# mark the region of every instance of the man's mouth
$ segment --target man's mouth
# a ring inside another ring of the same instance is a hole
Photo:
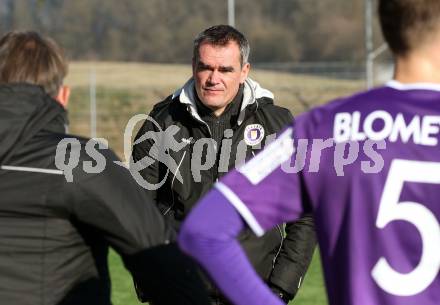
[[[219,94],[223,92],[223,90],[221,89],[207,88],[202,89],[207,93],[210,94]]]

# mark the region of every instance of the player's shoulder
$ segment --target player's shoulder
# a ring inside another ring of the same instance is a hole
[[[154,112],[159,112],[164,109],[170,106],[170,105],[173,101],[175,97],[171,94],[161,101],[160,101],[153,106],[152,114]]]
[[[385,87],[379,87],[374,89],[355,93],[350,95],[338,98],[319,106],[315,107],[308,111],[296,117],[296,124],[302,125],[306,128],[315,130],[317,132],[321,131],[325,133],[331,132],[335,116],[339,113],[344,112],[349,112],[358,111],[363,109],[374,108],[378,106],[387,94],[389,94],[389,88]]]
[[[184,116],[187,111],[185,105],[180,102],[179,96],[174,95],[170,95],[162,101],[154,105],[153,110],[148,114],[149,119],[145,121],[146,127],[147,129],[151,129],[151,121],[157,122],[154,125],[159,125],[163,128],[181,120]]]
[[[175,98],[174,99],[173,95],[169,95],[163,100],[157,103],[153,106],[153,108],[149,114],[149,116],[153,117],[158,118],[162,117],[168,114],[169,110],[172,105]]]
[[[107,161],[118,161],[119,159],[115,153],[109,148],[109,145],[107,140],[103,138],[89,138],[76,135],[68,134],[56,134],[53,138],[55,144],[57,148],[57,153],[58,157],[61,154],[68,156],[72,155],[78,158],[80,162],[87,161],[91,161],[96,160],[100,156],[104,157]],[[94,156],[99,154],[99,156],[97,157]]]
[[[264,105],[260,108],[262,109],[276,115],[281,115],[285,116],[287,115],[292,116],[290,110],[286,108],[279,105],[277,105],[272,102],[270,102],[271,100],[267,98],[265,98],[261,99],[266,101],[268,102],[261,104]]]
[[[390,94],[389,88],[385,87],[379,87],[370,90],[362,91],[346,96],[335,99],[327,103],[322,105],[315,108],[310,111],[315,115],[320,113],[325,114],[329,114],[336,113],[353,109],[357,109],[362,108],[366,106],[373,105],[383,99],[383,97]]]
[[[293,117],[292,113],[288,109],[278,105],[275,105],[271,99],[270,100],[265,98],[263,98],[263,103],[259,101],[259,106],[256,111],[262,113],[266,116],[268,120],[273,121],[278,121],[282,122],[283,125],[290,123],[293,119]]]

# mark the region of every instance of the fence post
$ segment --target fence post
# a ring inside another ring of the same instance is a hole
[[[372,0],[365,0],[365,42],[366,64],[366,81],[367,89],[371,89],[374,85],[373,80],[373,60],[372,56],[373,48],[373,38],[372,17],[373,19],[372,12]]]
[[[235,27],[235,0],[228,0],[228,24],[233,27]]]
[[[93,66],[90,71],[90,92],[89,90],[90,98],[90,137],[92,138],[96,138],[97,136],[97,115],[96,94],[96,70],[94,66]]]

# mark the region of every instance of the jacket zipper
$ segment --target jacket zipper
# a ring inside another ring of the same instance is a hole
[[[176,171],[172,179],[171,185],[170,186],[172,198],[172,203],[168,209],[163,213],[164,216],[167,215],[174,206],[175,205],[175,201],[173,187],[174,183],[177,173],[179,170],[180,166],[181,166],[184,159],[187,151],[185,150],[183,155],[176,169]]]
[[[284,235],[283,230],[282,230],[280,225],[276,225],[277,228],[280,234],[281,239],[281,243],[280,244],[277,252],[273,259],[272,264],[272,269],[274,269],[275,268],[275,264],[278,257],[280,253],[283,246],[284,240]]]
[[[208,134],[211,139],[213,139],[211,130],[206,122],[194,116],[189,108],[187,108],[187,110],[190,114],[191,117],[198,122],[202,123],[207,129],[208,130]],[[217,182],[219,180],[217,174],[217,177],[215,177],[213,171],[211,171],[211,177],[213,182]],[[217,148],[218,143],[214,143],[214,154],[216,158],[217,156]]]

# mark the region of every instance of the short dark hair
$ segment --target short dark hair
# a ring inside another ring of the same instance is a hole
[[[236,42],[239,48],[240,52],[240,62],[242,66],[248,62],[250,50],[249,42],[243,34],[233,27],[228,25],[216,25],[204,30],[198,34],[194,41],[193,50],[193,59],[198,61],[199,55],[199,48],[202,43],[207,43],[218,46],[224,46],[232,41]]]
[[[394,55],[405,55],[413,49],[429,40],[432,34],[439,28],[440,22],[440,0],[379,0],[378,12],[383,35]]]
[[[42,86],[47,94],[55,98],[68,71],[68,63],[61,48],[52,39],[42,36],[36,32],[30,31],[13,31],[8,33],[0,39],[0,83],[28,83]]]

